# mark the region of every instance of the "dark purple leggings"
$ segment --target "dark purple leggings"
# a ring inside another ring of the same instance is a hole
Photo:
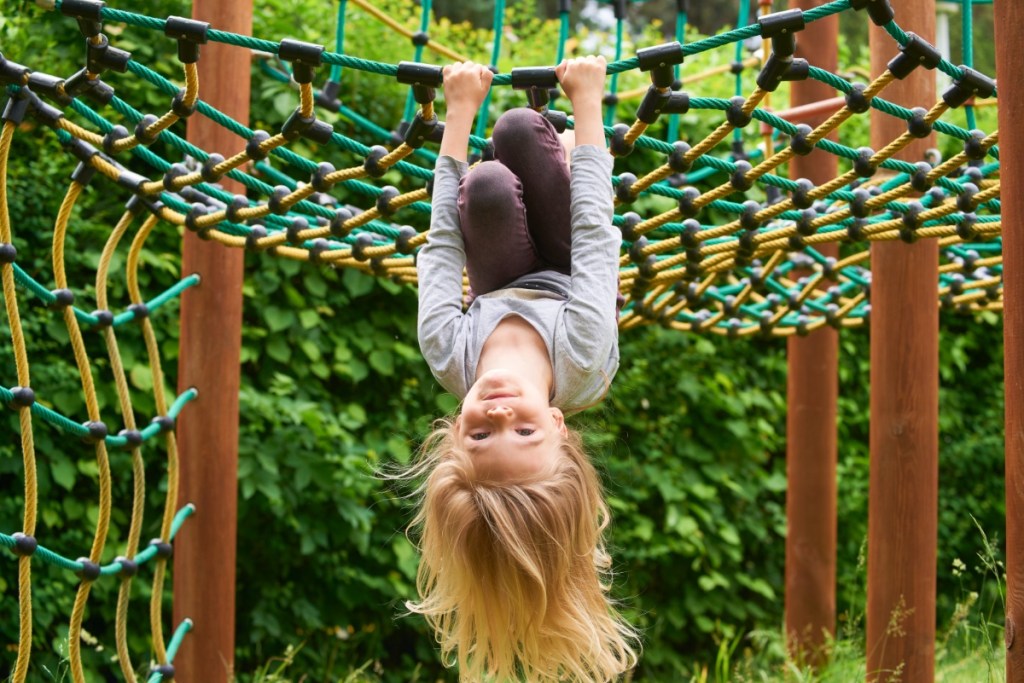
[[[470,286],[475,296],[499,289],[519,277],[540,270],[551,269],[570,274],[571,235],[569,169],[565,162],[564,149],[554,128],[542,115],[529,108],[518,108],[505,111],[493,128],[493,141],[496,160],[478,163],[460,182],[458,202]]]

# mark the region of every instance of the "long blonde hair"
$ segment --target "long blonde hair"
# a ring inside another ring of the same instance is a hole
[[[417,537],[421,558],[416,581],[420,600],[406,603],[409,610],[423,615],[434,630],[446,665],[458,664],[462,681],[573,681],[602,683],[613,679],[637,664],[637,633],[622,619],[609,597],[610,559],[604,547],[604,532],[610,519],[597,473],[586,454],[579,434],[570,429],[551,472],[528,481],[488,481],[477,475],[472,458],[457,445],[453,421],[441,419],[421,449],[419,459],[407,474],[420,479],[418,510],[410,528]]]

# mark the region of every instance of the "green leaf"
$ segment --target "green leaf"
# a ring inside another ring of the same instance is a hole
[[[129,372],[129,377],[133,386],[142,391],[151,391],[153,387],[152,378],[152,371],[147,365],[134,365]]]
[[[275,360],[282,363],[287,363],[291,358],[291,349],[286,340],[280,336],[275,336],[267,343],[266,350],[269,356]]]
[[[374,278],[353,269],[346,269],[342,277],[343,284],[354,299],[367,294],[374,288]]]
[[[64,457],[60,457],[51,461],[51,473],[55,482],[65,489],[70,491],[73,487],[77,476],[77,469],[74,464],[69,458]]]
[[[389,376],[393,374],[394,369],[393,356],[389,351],[376,350],[371,352],[368,359],[370,366],[379,373],[385,376]]]
[[[295,322],[295,315],[293,311],[289,309],[284,309],[273,306],[269,306],[264,309],[264,317],[267,322],[269,327],[272,332],[279,332],[289,329]]]

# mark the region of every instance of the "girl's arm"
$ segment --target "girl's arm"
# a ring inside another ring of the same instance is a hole
[[[466,155],[470,130],[477,110],[490,85],[492,74],[480,65],[460,63],[446,67],[444,73],[447,118],[439,156],[435,168],[431,223],[428,239],[417,255],[417,271],[419,283],[418,336],[421,352],[435,376],[445,388],[461,397],[469,387],[462,387],[463,380],[457,370],[455,341],[460,328],[463,292],[462,285],[465,254],[460,228],[457,202],[459,181],[466,171]]]

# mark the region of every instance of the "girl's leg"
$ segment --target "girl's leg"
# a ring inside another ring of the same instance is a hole
[[[540,267],[547,267],[569,273],[571,260],[571,234],[569,170],[565,159],[566,151],[553,126],[540,114],[530,108],[516,108],[507,111],[498,119],[493,130],[493,141],[496,158],[520,178],[528,228],[541,261]]]
[[[528,229],[521,181],[511,170],[497,161],[485,161],[475,166],[460,182],[458,205],[460,214],[460,222],[467,259],[467,271],[473,295],[484,294],[502,287],[518,277],[540,269],[542,265]]]

